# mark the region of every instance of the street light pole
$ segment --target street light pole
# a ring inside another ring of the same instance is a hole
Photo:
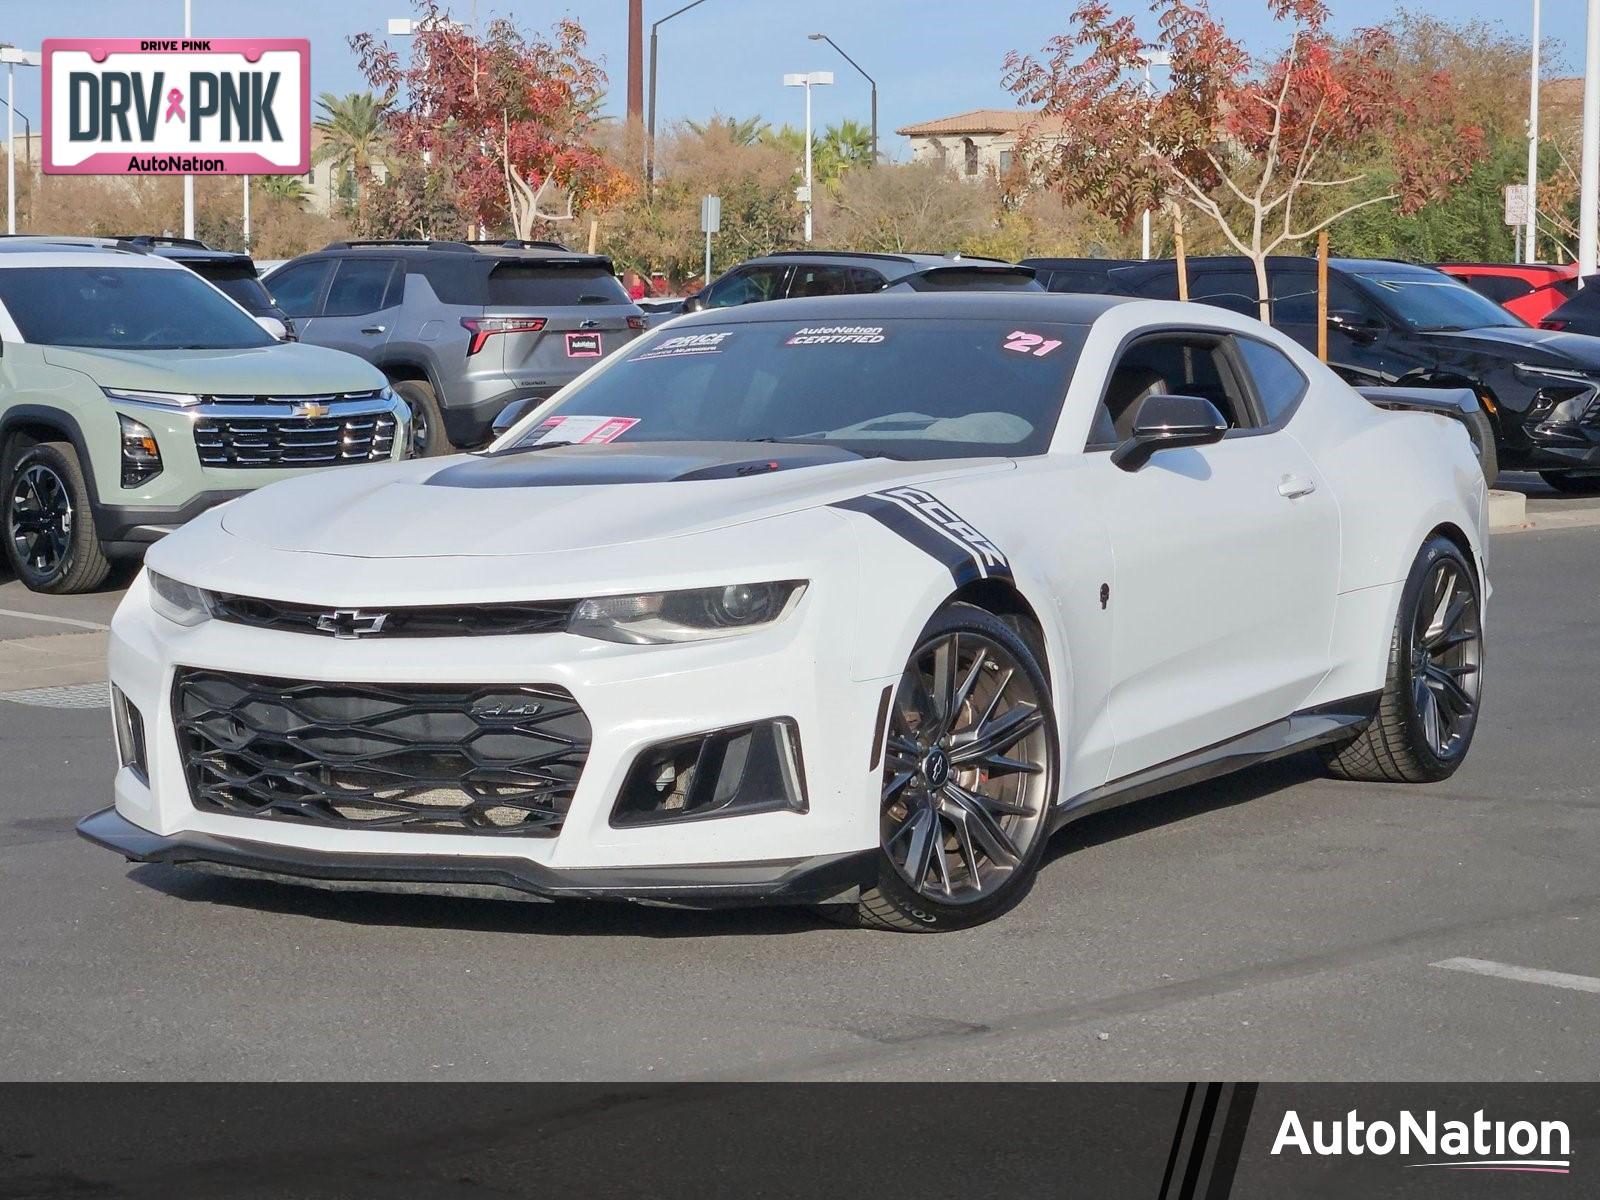
[[[194,176],[186,173],[183,178],[183,207],[184,237],[190,239],[195,238],[195,195]],[[192,35],[192,0],[184,0],[184,37],[187,41]]]
[[[813,238],[813,158],[812,135],[812,87],[830,85],[834,82],[833,72],[818,71],[808,73],[793,73],[784,75],[784,85],[803,87],[805,91],[804,150],[804,184],[803,188],[804,220],[804,242],[809,245]]]
[[[1541,0],[1533,0],[1530,83],[1530,104],[1528,126],[1526,227],[1524,238],[1524,261],[1531,264],[1538,262],[1536,221],[1537,205],[1539,118],[1540,67],[1540,20]]]
[[[1589,0],[1587,18],[1581,166],[1579,255],[1580,277],[1587,277],[1596,271],[1600,212],[1596,210],[1600,203],[1600,0]]]
[[[1165,50],[1152,50],[1140,56],[1143,67],[1144,87],[1147,97],[1154,96],[1154,89],[1151,73],[1152,66],[1171,66],[1171,55]],[[1151,229],[1152,213],[1147,207],[1142,214],[1142,260],[1150,260],[1152,253],[1152,242]]]
[[[822,33],[809,34],[809,40],[818,41],[825,41],[831,46],[859,73],[867,80],[870,86],[870,95],[871,165],[876,165],[878,158],[878,117],[877,86],[875,80],[828,36]]]
[[[14,132],[15,110],[13,105],[14,97],[14,72],[16,64],[38,66],[43,62],[40,52],[20,50],[6,43],[0,46],[0,61],[7,66],[7,90],[6,94],[7,116],[7,231],[13,235],[16,231],[15,208],[16,185]],[[24,124],[29,129],[30,155],[31,161],[31,124]]]
[[[692,0],[692,2],[677,9],[651,25],[648,76],[648,124],[645,153],[645,179],[647,191],[653,186],[656,122],[656,96],[658,33],[659,27],[672,19],[704,2],[704,0]]]

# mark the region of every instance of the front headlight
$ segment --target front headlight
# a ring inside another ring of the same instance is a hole
[[[191,408],[201,403],[205,397],[196,394],[127,390],[108,388],[102,388],[103,393],[109,398],[139,404],[178,409]]]
[[[202,590],[146,569],[152,609],[158,614],[182,626],[191,627],[202,623],[211,617],[211,604],[209,594]]]
[[[807,586],[806,581],[793,580],[585,599],[577,605],[567,627],[570,633],[603,640],[634,644],[656,644],[716,639],[751,632],[774,624],[790,612]]]

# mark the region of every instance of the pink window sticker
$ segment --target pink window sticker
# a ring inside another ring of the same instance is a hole
[[[565,435],[560,433],[560,429],[567,418],[560,415],[555,415],[547,418],[531,432],[535,435],[532,445],[560,439],[565,440]]]
[[[1019,330],[1009,333],[1003,345],[1004,350],[1028,354],[1037,357],[1044,357],[1059,347],[1062,343],[1059,339],[1047,339],[1039,334]]]
[[[599,444],[612,442],[639,423],[640,418],[622,417],[603,418],[603,422],[586,435],[579,439],[581,444]]]

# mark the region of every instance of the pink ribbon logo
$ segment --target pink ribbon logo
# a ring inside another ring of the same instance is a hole
[[[165,115],[164,122],[169,122],[175,117],[181,121],[187,119],[182,105],[183,95],[180,89],[174,88],[168,94],[169,104]]]

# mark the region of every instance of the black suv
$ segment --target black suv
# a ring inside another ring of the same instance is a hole
[[[1535,328],[1441,271],[1402,262],[1338,258],[1329,261],[1329,364],[1353,385],[1469,387],[1477,394],[1493,430],[1499,468],[1536,470],[1558,491],[1583,491],[1600,485],[1600,339]],[[1048,290],[1105,293],[1176,300],[1177,271],[1173,260],[1028,259]],[[1316,260],[1285,256],[1267,261],[1273,326],[1315,351],[1317,305]],[[1240,256],[1189,259],[1189,299],[1257,316],[1257,287],[1252,265]],[[1497,464],[1486,460],[1486,473],[1493,482]]]
[[[180,263],[216,286],[253,316],[273,318],[283,322],[288,339],[292,340],[295,332],[291,319],[276,303],[259,276],[256,267],[249,254],[215,249],[200,240],[158,235],[127,235],[115,240],[145,248],[151,253]]]
[[[492,437],[495,418],[510,406],[542,401],[645,329],[646,317],[628,296],[607,257],[570,252],[558,243],[521,241],[472,242],[383,240],[337,242],[280,266],[265,279],[270,292],[295,320],[300,340],[357,354],[381,369],[413,412],[412,453],[429,456],[481,445]]]
[[[838,251],[781,251],[740,263],[684,302],[683,311],[690,312],[779,299],[874,292],[894,288],[922,291],[1042,291],[1031,268],[999,260],[947,254],[915,253],[900,254]]]

